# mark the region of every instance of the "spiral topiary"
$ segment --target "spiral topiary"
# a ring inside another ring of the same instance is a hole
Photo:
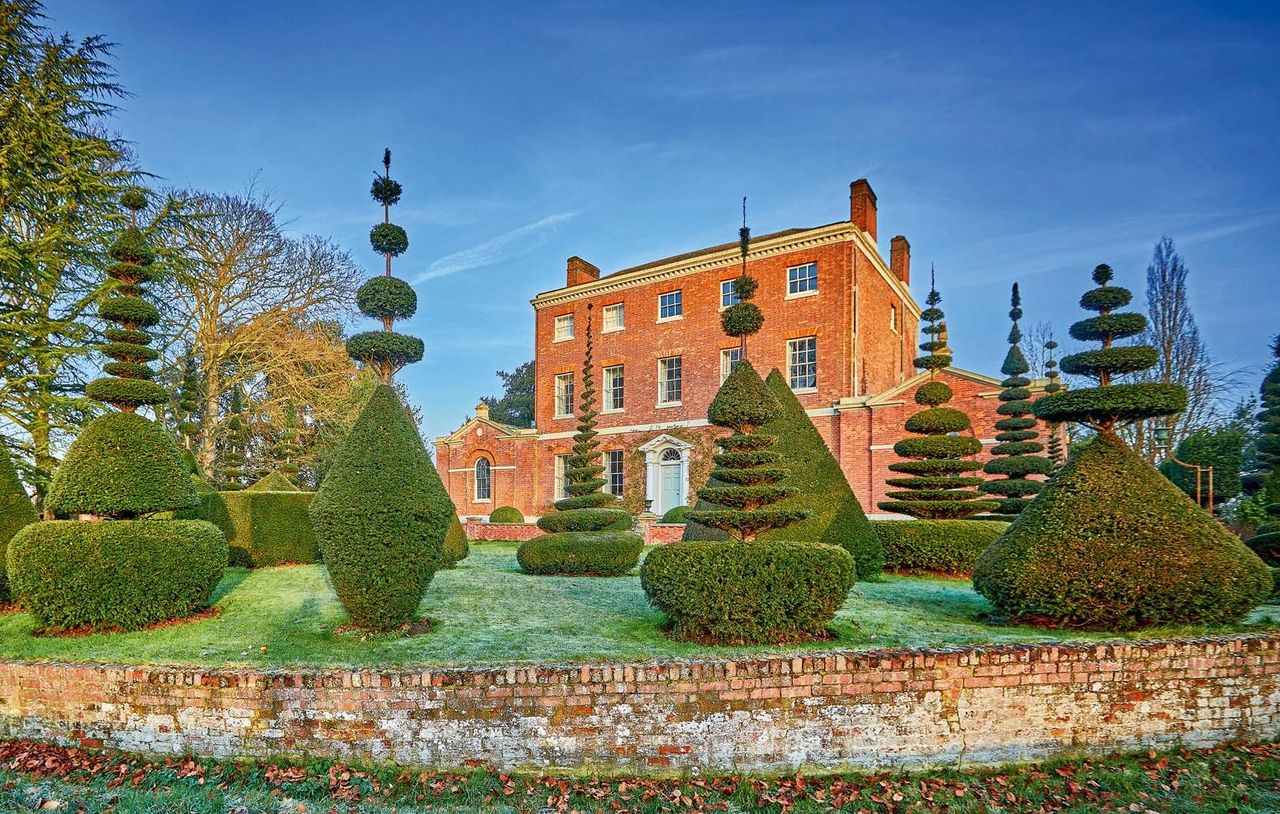
[[[998,444],[990,451],[995,458],[984,465],[983,472],[1006,477],[986,481],[979,486],[981,493],[1003,497],[994,513],[1000,515],[1017,515],[1043,487],[1043,482],[1028,479],[1028,475],[1049,475],[1053,469],[1052,461],[1040,454],[1046,448],[1037,440],[1036,419],[1030,415],[1030,380],[1024,376],[1031,369],[1020,348],[1021,334],[1018,322],[1022,316],[1018,283],[1012,286],[1010,318],[1012,325],[1008,339],[1010,347],[1001,369],[1007,378],[1003,382],[997,412],[1005,417],[995,423]]]
[[[244,409],[240,386],[236,386],[232,388],[226,425],[227,432],[223,448],[220,455],[222,488],[228,491],[236,491],[245,488],[246,471],[245,466],[247,461],[246,448],[248,441],[247,429],[242,418]]]
[[[403,228],[390,222],[389,213],[391,206],[399,202],[402,191],[401,185],[389,177],[391,154],[388,148],[384,153],[382,175],[376,175],[371,188],[371,197],[383,206],[385,220],[371,229],[370,240],[373,250],[385,258],[385,275],[368,280],[357,293],[357,305],[363,314],[382,321],[382,330],[355,334],[346,341],[347,354],[377,372],[383,383],[390,383],[394,373],[406,365],[420,361],[425,353],[422,339],[397,333],[392,330],[393,322],[414,316],[417,305],[416,294],[410,284],[392,276],[392,258],[402,254],[408,249],[408,238]]]
[[[931,276],[931,287],[921,319],[929,323],[922,329],[928,338],[918,346],[925,353],[914,360],[914,367],[928,372],[930,378],[916,390],[914,400],[927,409],[908,417],[904,429],[923,437],[902,439],[893,446],[897,456],[911,460],[890,464],[889,469],[909,476],[889,479],[886,483],[899,489],[886,493],[890,499],[876,504],[883,510],[924,519],[962,519],[998,508],[998,502],[976,500],[980,494],[972,488],[985,483],[983,478],[963,474],[981,469],[983,465],[969,458],[981,451],[981,442],[973,436],[959,435],[970,428],[970,418],[960,410],[942,407],[954,397],[950,386],[936,378],[937,372],[951,364],[952,356],[948,343],[944,312],[938,307],[942,299]]]
[[[1055,340],[1051,339],[1045,343],[1044,347],[1048,353],[1048,358],[1045,364],[1045,376],[1047,383],[1044,388],[1044,393],[1050,395],[1062,391],[1063,387],[1059,380],[1058,363],[1054,357],[1054,352],[1059,346]],[[1048,431],[1048,457],[1055,471],[1065,463],[1066,454],[1063,446],[1061,424],[1056,422],[1052,422],[1047,425]]]
[[[538,527],[550,534],[524,542],[516,554],[526,572],[541,574],[573,574],[613,576],[625,573],[635,566],[643,547],[643,540],[631,531],[631,519],[627,511],[618,508],[618,499],[602,490],[605,485],[597,442],[593,353],[592,307],[588,305],[581,392],[579,396],[578,425],[571,454],[566,460],[564,473],[566,497],[554,504],[556,510],[539,518]],[[593,566],[602,563],[588,552],[579,551],[583,548],[608,548],[611,552],[608,567],[592,570]],[[617,562],[617,551],[633,553],[633,558],[625,562]]]
[[[1114,375],[1132,371],[1138,359],[1151,358],[1144,346],[1112,347],[1116,340],[1142,333],[1146,319],[1137,313],[1113,313],[1132,299],[1128,290],[1109,285],[1114,272],[1100,264],[1092,275],[1098,286],[1081,297],[1081,306],[1100,315],[1072,324],[1071,335],[1077,339],[1101,341],[1102,349],[1074,354],[1061,360],[1063,371],[1097,379],[1097,387],[1053,393],[1033,403],[1033,412],[1044,421],[1074,421],[1092,427],[1098,435],[1058,471],[1035,500],[976,562],[973,586],[1007,616],[1039,624],[1118,629],[1177,623],[1217,623],[1237,621],[1271,592],[1271,575],[1259,558],[1118,437],[1117,428],[1130,422],[1177,413],[1186,406],[1186,393],[1180,386],[1154,383],[1112,384]]]

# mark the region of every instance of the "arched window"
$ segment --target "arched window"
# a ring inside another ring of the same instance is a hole
[[[665,463],[674,462],[679,462],[681,459],[681,454],[679,450],[672,448],[667,448],[661,454],[661,461]]]
[[[480,501],[486,501],[491,499],[492,490],[491,477],[491,468],[490,461],[485,457],[480,457],[475,464],[475,500]]]

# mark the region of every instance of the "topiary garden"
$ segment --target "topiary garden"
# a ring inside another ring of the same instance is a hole
[[[9,593],[5,562],[9,540],[22,528],[38,520],[39,516],[14,467],[6,446],[0,442],[0,602],[7,600]]]
[[[971,577],[978,557],[1008,528],[1006,523],[983,519],[979,520],[878,520],[871,523],[884,550],[885,570],[907,574],[931,574]]]
[[[488,519],[488,523],[505,524],[522,524],[526,522],[523,514],[518,508],[511,506],[502,506],[493,510]]]

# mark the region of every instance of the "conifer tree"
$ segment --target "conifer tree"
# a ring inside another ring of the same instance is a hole
[[[226,445],[222,453],[222,464],[221,473],[223,481],[223,489],[227,491],[237,491],[245,488],[246,466],[247,458],[246,449],[248,437],[247,428],[243,420],[244,406],[240,387],[236,386],[232,389],[228,411]]]
[[[1060,373],[1057,369],[1058,365],[1053,353],[1059,346],[1055,340],[1049,339],[1044,345],[1048,357],[1045,363],[1045,378],[1048,380],[1043,392],[1048,396],[1061,391],[1063,387],[1060,381]],[[1057,423],[1049,423],[1047,427],[1048,433],[1048,457],[1055,470],[1065,463],[1065,451],[1063,447],[1061,424]]]
[[[8,584],[5,564],[8,542],[22,528],[37,521],[39,518],[34,506],[17,474],[5,444],[0,441],[0,603],[8,599]]]
[[[926,409],[907,418],[905,430],[923,437],[902,439],[893,446],[897,455],[908,460],[890,464],[889,469],[909,476],[886,481],[899,490],[886,493],[891,500],[878,502],[880,509],[924,519],[962,519],[997,508],[997,502],[977,500],[980,494],[972,488],[984,483],[983,478],[963,474],[981,469],[983,465],[970,459],[982,449],[978,438],[958,434],[970,429],[970,419],[963,411],[942,406],[954,397],[949,385],[937,377],[938,372],[952,363],[952,352],[948,345],[944,312],[938,307],[942,300],[931,275],[931,287],[921,319],[928,323],[922,330],[927,339],[918,346],[925,353],[914,360],[914,367],[928,372],[929,379],[916,390],[914,400]]]
[[[182,437],[184,449],[191,450],[194,443],[194,438],[200,433],[199,411],[201,403],[198,361],[189,348],[183,359],[183,372],[179,387],[177,407],[178,419],[177,429]]]
[[[301,469],[297,461],[302,452],[302,448],[299,442],[299,434],[297,416],[297,412],[292,403],[286,403],[283,410],[284,416],[283,426],[279,433],[276,443],[271,448],[272,457],[276,463],[276,469],[291,479],[295,479]]]
[[[990,451],[996,458],[988,462],[982,470],[988,474],[1006,476],[1000,479],[986,481],[979,486],[981,492],[1003,498],[994,512],[999,515],[1018,515],[1043,486],[1041,482],[1028,479],[1028,475],[1049,475],[1053,465],[1043,454],[1045,446],[1037,441],[1036,420],[1031,414],[1030,381],[1025,375],[1030,369],[1020,346],[1022,336],[1019,326],[1022,313],[1019,289],[1016,282],[1012,286],[1010,318],[1012,325],[1008,339],[1010,347],[1001,369],[1006,376],[999,397],[1001,403],[996,412],[1005,417],[995,423],[998,444]]]
[[[1259,435],[1256,444],[1258,462],[1266,471],[1269,478],[1274,481],[1280,480],[1280,334],[1273,339],[1271,349],[1276,361],[1263,379],[1260,389],[1262,411],[1257,416],[1259,423]]]

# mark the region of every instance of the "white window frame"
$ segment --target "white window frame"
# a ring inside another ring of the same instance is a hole
[[[683,361],[682,356],[671,356],[657,360],[658,376],[657,397],[658,395],[657,407],[673,407],[682,405],[683,385]],[[668,381],[663,375],[669,375],[673,362],[678,374],[674,379],[676,394],[676,399],[668,399],[669,390]]]
[[[818,357],[816,336],[801,337],[787,340],[787,350],[788,382],[794,393],[811,393],[817,391]],[[813,370],[813,384],[797,387],[795,383],[796,365],[797,367],[796,356],[800,352],[799,343],[811,343],[812,347],[813,357],[811,362]]]
[[[604,476],[605,484],[602,488],[604,492],[618,498],[622,498],[625,490],[625,456],[623,450],[606,450],[603,454]],[[617,491],[614,491],[614,479],[615,473],[617,477]],[[613,466],[616,459],[617,467],[616,474]]]
[[[736,347],[720,349],[720,383],[722,386],[732,371],[732,366],[738,361],[740,361],[741,347]],[[732,355],[737,355],[740,359],[731,361]]]
[[[624,303],[620,302],[603,306],[602,311],[602,323],[601,333],[607,333],[619,331],[625,329],[625,316]],[[616,319],[611,325],[611,315],[616,315]]]
[[[787,268],[787,290],[786,299],[793,299],[811,296],[815,296],[819,293],[818,266],[817,261],[792,266]],[[803,276],[793,275],[793,273],[806,272]],[[806,288],[799,288],[800,284],[804,284]],[[807,273],[811,268],[812,274]]]
[[[668,322],[683,319],[683,300],[682,289],[676,289],[671,291],[663,292],[658,295],[658,317],[657,322]],[[673,297],[675,312],[663,317],[664,304],[663,300],[667,297]]]
[[[563,373],[555,375],[553,389],[553,417],[558,419],[573,417],[575,391],[574,373]],[[564,412],[560,411],[562,407],[566,408]]]
[[[558,501],[564,499],[568,496],[567,489],[567,460],[571,455],[568,453],[561,453],[556,455],[554,459],[553,472],[554,482],[553,489],[554,499]]]
[[[553,342],[561,342],[574,339],[575,321],[572,313],[557,315],[554,319],[554,323]]]
[[[719,310],[723,311],[740,301],[733,283],[738,278],[731,278],[726,280],[722,280],[720,284],[720,301]]]
[[[893,303],[890,303],[890,312],[889,329],[894,333],[898,333],[898,314],[897,305]]]
[[[473,488],[473,502],[492,502],[492,479],[493,469],[492,462],[485,456],[480,456],[473,466],[474,483]],[[484,466],[484,481],[487,494],[482,497],[480,493],[481,477],[480,468],[482,462]]]
[[[602,373],[602,404],[601,413],[617,413],[625,411],[625,365],[619,364],[604,367]],[[617,384],[611,382],[610,375],[611,371],[617,371]],[[613,406],[615,391],[617,391],[617,406]]]

